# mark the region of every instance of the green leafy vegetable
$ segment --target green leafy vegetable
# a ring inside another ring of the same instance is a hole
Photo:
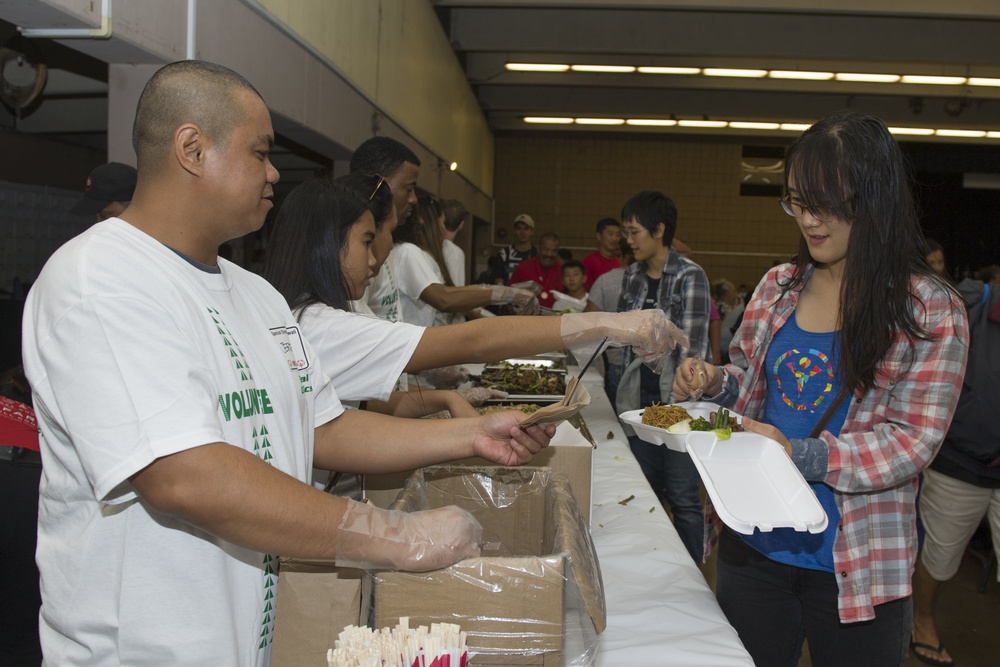
[[[698,417],[691,422],[690,427],[692,431],[711,431],[714,427],[703,417]]]

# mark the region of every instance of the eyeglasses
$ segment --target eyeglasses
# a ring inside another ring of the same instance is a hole
[[[627,240],[637,237],[644,232],[647,231],[643,226],[638,229],[632,230],[622,229],[621,233],[623,238]]]
[[[378,175],[378,181],[374,189],[369,197],[369,201],[373,200],[374,197],[385,182],[384,177]]]
[[[788,215],[797,218],[801,218],[805,213],[809,213],[813,218],[819,222],[829,222],[835,215],[830,211],[825,209],[814,207],[808,207],[797,201],[793,200],[790,196],[786,194],[778,200],[783,211]]]

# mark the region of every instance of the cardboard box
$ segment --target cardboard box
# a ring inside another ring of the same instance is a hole
[[[591,515],[593,445],[569,422],[560,424],[549,446],[538,453],[527,467],[543,467],[565,475],[569,480],[573,495],[588,527]],[[378,507],[387,508],[394,502],[404,486],[406,480],[414,471],[400,473],[365,476],[365,496]],[[487,467],[495,465],[484,459],[476,457],[457,461],[450,464],[476,467]]]
[[[363,571],[351,568],[336,568],[331,561],[312,561],[281,558],[280,565],[271,667],[300,667],[306,665],[321,667],[326,664],[326,651],[333,647],[339,633],[349,625],[363,625],[361,600]]]
[[[473,513],[484,527],[483,555],[431,573],[370,572],[371,594],[363,599],[371,626],[376,628],[394,625],[401,616],[408,616],[412,625],[427,625],[437,622],[458,623],[467,634],[471,665],[563,665],[567,655],[578,665],[580,656],[592,655],[605,625],[605,604],[599,566],[586,524],[574,500],[565,476],[540,468],[438,466],[424,469],[411,476],[393,509],[413,511],[455,504]]]
[[[395,626],[401,616],[409,616],[411,627],[436,622],[458,623],[469,635],[470,667],[497,665],[528,665],[561,666],[570,661],[577,665],[592,664],[606,622],[603,588],[597,558],[585,522],[576,505],[566,477],[538,467],[472,469],[459,466],[439,466],[418,471],[408,482],[394,509],[413,511],[455,503],[473,513],[484,527],[484,555],[429,573],[368,572],[336,567],[331,563],[281,558],[272,667],[295,667],[324,664],[326,652],[344,626],[367,624],[375,628]]]

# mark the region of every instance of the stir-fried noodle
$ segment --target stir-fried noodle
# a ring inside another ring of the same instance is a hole
[[[686,410],[680,407],[671,405],[662,405],[656,403],[644,409],[642,415],[642,423],[648,425],[666,429],[676,423],[692,417]]]

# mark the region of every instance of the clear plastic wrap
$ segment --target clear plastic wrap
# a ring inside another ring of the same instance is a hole
[[[466,559],[446,568],[427,573],[371,572],[366,575],[363,615],[372,627],[389,626],[405,615],[415,624],[458,623],[467,634],[471,665],[491,665],[514,658],[530,664],[585,666],[594,664],[601,631],[605,628],[606,609],[599,565],[586,523],[575,502],[566,477],[546,469],[528,468],[437,466],[415,472],[392,508],[404,511],[419,511],[453,504],[470,512],[484,526],[482,556]]]

